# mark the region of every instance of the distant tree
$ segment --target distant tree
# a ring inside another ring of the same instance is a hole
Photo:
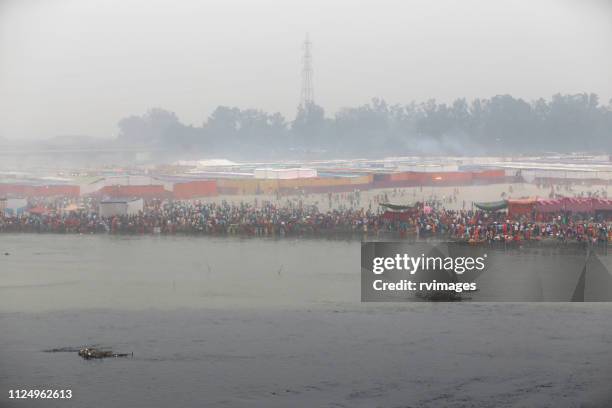
[[[324,110],[322,107],[314,103],[310,103],[305,105],[299,105],[296,117],[291,126],[291,130],[293,134],[293,143],[294,147],[301,147],[307,149],[320,148],[330,143],[325,138],[328,133],[328,128]]]
[[[286,119],[279,113],[269,114],[261,110],[251,109],[242,110],[235,107],[218,106],[203,126],[206,144],[210,150],[221,153],[241,152],[242,155],[255,154],[259,156],[272,154],[287,145],[288,132]]]
[[[120,120],[118,123],[119,131],[119,135],[118,137],[120,141],[130,143],[143,143],[150,142],[150,136],[148,127],[144,119],[139,116],[130,116]]]
[[[222,106],[217,107],[200,127],[188,126],[181,123],[176,114],[159,108],[151,109],[141,116],[129,116],[119,121],[119,142],[137,145],[154,145],[181,155],[192,154],[222,155],[226,157],[286,157],[309,152],[324,153],[329,157],[413,154],[491,154],[587,151],[612,153],[612,99],[605,106],[600,103],[597,95],[583,93],[570,95],[555,94],[550,101],[542,98],[530,102],[507,95],[498,95],[488,99],[475,99],[469,102],[464,98],[458,98],[449,105],[431,99],[422,103],[412,102],[405,105],[388,105],[384,99],[376,98],[363,105],[341,108],[332,118],[326,118],[323,107],[313,104],[299,107],[295,119],[290,123],[279,113],[268,113],[261,110]]]
[[[217,133],[221,136],[228,137],[236,135],[240,126],[240,110],[237,108],[232,108],[224,106],[218,106],[213,112],[203,126],[213,134]]]
[[[345,108],[340,110],[335,116],[335,124],[334,129],[336,135],[343,145],[343,150],[354,154],[367,155],[379,152],[385,146],[389,146],[390,140],[393,136],[392,131],[394,127],[392,119],[392,115],[402,115],[400,108],[396,107],[392,109],[383,99],[375,98],[367,104],[353,108]]]
[[[534,119],[530,104],[521,99],[516,99],[509,95],[498,95],[485,102],[485,115],[483,123],[485,133],[489,139],[489,146],[496,152],[504,152],[502,151],[514,152],[518,146],[525,148],[534,148],[534,142],[532,131]]]
[[[119,139],[124,142],[138,144],[173,144],[172,135],[176,133],[183,126],[176,115],[172,112],[157,108],[153,108],[148,111],[142,116],[130,116],[119,121],[118,125],[120,130]]]

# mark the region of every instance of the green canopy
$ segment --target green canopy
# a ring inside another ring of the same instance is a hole
[[[509,206],[507,200],[501,200],[503,201],[487,202],[474,202],[474,206],[475,206],[480,209],[486,211],[496,211],[500,210],[505,209]]]
[[[380,205],[391,210],[396,211],[410,210],[415,208],[415,206],[404,205],[400,205],[385,203],[380,203]]]

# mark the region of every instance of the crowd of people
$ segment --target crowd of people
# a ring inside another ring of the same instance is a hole
[[[150,234],[154,233],[167,234],[183,233],[192,234],[281,235],[294,234],[341,233],[349,233],[368,230],[367,225],[375,221],[376,215],[369,210],[348,208],[334,209],[321,213],[316,206],[287,201],[286,205],[277,205],[270,202],[231,204],[225,201],[218,203],[210,203],[182,201],[164,201],[154,200],[145,204],[144,209],[137,214],[102,217],[96,212],[83,210],[66,212],[52,211],[43,215],[24,212],[20,215],[0,217],[0,232],[38,232],[77,233]]]
[[[153,200],[145,203],[143,210],[137,214],[102,217],[97,213],[97,203],[89,199],[68,211],[62,211],[69,203],[62,201],[47,204],[48,212],[35,214],[26,211],[15,215],[0,215],[0,232],[74,233],[87,234],[105,233],[116,234],[187,234],[273,236],[300,235],[339,235],[396,236],[400,238],[438,239],[461,240],[473,242],[516,241],[549,239],[597,242],[608,242],[612,237],[612,225],[602,218],[563,214],[555,217],[546,222],[538,222],[528,219],[510,220],[505,212],[487,212],[479,210],[451,210],[444,208],[444,201],[424,203],[416,207],[393,211],[380,207],[357,208],[353,206],[341,206],[321,211],[317,205],[304,203],[300,200],[288,200],[282,204],[265,201],[230,203],[226,201],[208,203],[197,201],[167,201]],[[354,201],[359,200],[358,195],[348,198]],[[384,202],[384,197],[380,197],[380,202]]]
[[[555,216],[544,222],[538,222],[528,217],[522,217],[517,220],[510,220],[505,212],[490,212],[478,210],[451,210],[440,209],[427,212],[420,211],[405,221],[395,221],[399,225],[398,229],[402,235],[408,234],[412,230],[415,235],[421,238],[436,237],[473,242],[517,242],[547,239],[553,239],[565,242],[571,241],[597,243],[612,241],[612,224],[601,217],[590,217],[583,214],[567,214]]]

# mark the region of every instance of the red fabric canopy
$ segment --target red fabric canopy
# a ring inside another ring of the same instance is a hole
[[[592,212],[592,198],[571,198],[567,197],[563,198],[564,204],[564,210],[570,212],[578,212],[585,213]]]
[[[612,211],[612,199],[602,198],[595,198],[597,199],[593,199],[593,204],[592,202],[593,210],[596,211]]]
[[[551,213],[560,212],[564,210],[564,203],[562,199],[538,199],[536,206],[536,211],[539,213]]]
[[[558,199],[538,199],[536,206],[536,212],[541,213],[572,212],[575,213],[591,213],[595,211],[612,211],[612,199],[600,198],[587,198],[583,197],[575,198],[565,197]]]
[[[508,199],[508,216],[511,218],[515,218],[521,216],[529,216],[532,212],[535,206],[537,201],[534,199]]]
[[[29,209],[27,212],[31,213],[29,214],[42,215],[46,214],[50,211],[48,209],[44,207],[39,206]]]

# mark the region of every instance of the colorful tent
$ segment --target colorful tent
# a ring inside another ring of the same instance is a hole
[[[69,204],[65,207],[62,210],[62,211],[67,212],[73,212],[78,211],[84,209],[76,204],[73,203]]]
[[[537,213],[553,213],[560,212],[564,210],[564,203],[563,199],[538,199],[535,208]]]
[[[28,213],[36,215],[44,215],[50,212],[49,211],[47,208],[40,206],[36,206],[38,207],[31,208],[28,210],[27,211]]]
[[[508,213],[509,217],[513,218],[521,216],[527,216],[531,215],[535,208],[537,200],[533,198],[528,198],[526,199],[511,199],[507,200],[508,204]]]
[[[612,211],[612,199],[602,198],[595,198],[594,200],[593,198],[592,206],[594,211]]]
[[[592,198],[581,198],[583,197],[575,198],[571,198],[567,197],[563,198],[564,204],[564,211],[575,213],[587,213],[592,212]]]
[[[408,205],[398,205],[387,203],[380,203],[380,207],[381,206],[393,211],[401,211],[412,210],[416,209],[416,205],[412,206]]]
[[[602,198],[596,198],[580,197],[576,198],[566,197],[555,199],[538,199],[536,205],[536,212],[545,214],[546,213],[568,212],[573,213],[592,213],[596,211],[612,211],[612,199]]]
[[[497,211],[508,208],[508,203],[505,199],[501,201],[489,202],[474,202],[474,206],[482,210],[487,211]]]

